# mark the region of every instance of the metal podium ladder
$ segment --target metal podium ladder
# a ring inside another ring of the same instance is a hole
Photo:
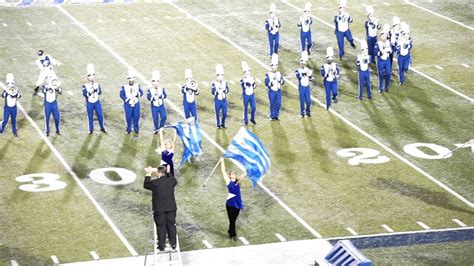
[[[151,209],[150,214],[151,218],[148,223],[148,228],[149,228],[147,236],[147,240],[145,244],[145,253],[144,266],[148,266],[152,265],[156,266],[161,265],[182,265],[181,255],[178,234],[176,234],[177,242],[177,246],[175,250],[172,249],[167,238],[166,243],[164,251],[159,251],[157,247],[157,229],[153,217],[153,212]],[[151,243],[153,246],[153,252],[149,252],[148,248]],[[148,260],[149,256],[153,259],[150,263]],[[153,229],[151,229],[150,222],[153,226]],[[168,260],[166,260],[166,255],[168,256]],[[149,235],[152,234],[152,237]]]

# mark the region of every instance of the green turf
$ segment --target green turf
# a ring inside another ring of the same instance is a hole
[[[1,9],[2,17],[9,25],[4,31],[8,38],[0,39],[2,45],[1,56],[0,73],[12,71],[24,93],[22,103],[39,126],[43,127],[41,100],[30,96],[37,71],[33,62],[36,50],[41,47],[65,64],[56,68],[66,92],[60,99],[63,135],[54,139],[55,146],[135,248],[140,254],[148,237],[150,194],[142,188],[144,166],[159,162],[156,154],[157,138],[151,135],[152,123],[148,104],[142,100],[141,136],[137,138],[125,135],[122,103],[118,96],[120,84],[125,82],[127,69],[57,9],[36,7],[27,9]],[[268,102],[264,86],[260,83],[257,90],[258,126],[248,127],[259,136],[269,151],[273,164],[264,184],[324,237],[349,235],[345,227],[351,227],[361,234],[385,232],[380,224],[387,224],[397,231],[420,230],[415,221],[422,221],[434,228],[456,227],[450,219],[457,218],[469,225],[474,224],[474,216],[470,208],[357,132],[321,107],[315,107],[312,119],[299,120],[297,90],[289,85],[285,85],[281,122],[272,123],[267,120]],[[159,69],[170,98],[180,109],[182,99],[176,83],[183,83],[184,68],[191,67],[198,82],[213,82],[215,63],[224,63],[226,79],[237,81],[241,78],[240,60],[246,60],[252,68],[253,75],[263,80],[265,69],[209,31],[189,19],[168,4],[135,4],[131,5],[85,6],[63,6],[68,11],[142,74],[148,77],[153,69]],[[410,74],[406,90],[394,87],[388,96],[378,96],[371,102],[357,102],[355,85],[356,79],[353,69],[354,52],[348,50],[347,63],[342,63],[343,75],[341,84],[342,102],[335,107],[337,111],[390,147],[472,200],[474,189],[470,180],[472,165],[467,162],[473,157],[466,150],[445,161],[418,160],[403,153],[403,145],[414,142],[431,142],[450,147],[472,137],[472,105],[417,75]],[[205,239],[217,247],[240,245],[226,239],[227,220],[224,205],[226,193],[223,179],[216,173],[205,190],[200,186],[222,154],[207,140],[203,140],[204,156],[178,171],[178,231],[183,251],[206,248],[201,241]],[[214,28],[267,64],[267,44],[263,24],[266,17],[267,3],[240,2],[232,4],[237,16],[220,16],[230,6],[200,1],[181,1],[177,4],[195,15]],[[252,244],[278,241],[274,234],[279,233],[289,240],[305,239],[314,237],[260,188],[253,189],[247,181],[243,188],[245,209],[238,221],[239,235],[245,236]],[[201,94],[197,99],[201,128],[224,149],[241,125],[241,102],[239,85],[230,85],[228,130],[215,130],[212,100],[209,88],[200,83]],[[97,80],[105,88],[102,100],[109,134],[88,136],[84,102],[80,92],[88,62],[93,62],[97,70]],[[280,15],[284,24],[280,69],[290,77],[297,65],[299,44],[298,29],[293,25],[300,13],[280,3],[279,8],[287,10]],[[121,167],[137,172],[138,178],[133,184],[113,187],[97,183],[87,177],[90,171],[102,167]],[[383,165],[349,166],[347,159],[336,156],[337,149],[363,147],[380,150],[391,161]],[[331,28],[316,24],[316,54],[310,64],[317,70],[322,63],[325,46],[336,42]],[[20,137],[28,147],[36,147],[39,142],[28,122],[20,116]],[[1,137],[0,144],[24,157],[32,150],[13,146],[9,137]],[[61,261],[88,260],[88,252],[75,252],[69,256],[58,256]],[[108,235],[96,243],[105,249],[115,237],[106,224],[102,233]],[[32,235],[8,229],[8,235],[29,243]],[[320,79],[316,78],[313,96],[321,100],[323,96]],[[430,65],[429,56],[415,49],[415,58]],[[17,197],[15,204],[22,204],[24,192],[10,188]],[[412,24],[413,34],[426,34],[416,38],[416,44],[431,36],[427,33],[417,32]],[[37,172],[40,154],[36,154],[29,172]],[[183,119],[168,106],[170,122]],[[60,241],[64,234],[49,234],[50,241]],[[87,210],[99,217],[95,222],[105,224],[90,205]],[[7,217],[20,214],[18,209],[9,209]],[[62,169],[48,166],[47,171],[61,173]],[[2,172],[1,176],[13,180],[16,175]],[[48,251],[40,251],[45,261],[52,254]],[[330,20],[332,15],[319,12],[312,12]],[[85,242],[96,235],[83,233]],[[122,246],[123,251],[109,257],[128,255]],[[447,76],[445,81],[456,82],[456,77]],[[466,77],[463,86],[469,83],[468,72],[463,72]],[[469,95],[469,88],[458,87]],[[363,8],[358,8],[358,16],[362,16]],[[54,20],[58,26],[51,26],[49,20]],[[69,212],[63,206],[62,216]],[[79,248],[92,248],[82,243]],[[25,22],[29,21],[35,26],[29,27]],[[3,156],[2,165],[9,161]],[[87,200],[79,191],[78,197]],[[181,154],[181,143],[176,154]],[[461,49],[470,50],[461,44]],[[434,72],[426,73],[438,77]]]

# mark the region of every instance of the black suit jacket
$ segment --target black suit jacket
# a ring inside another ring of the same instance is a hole
[[[144,184],[144,188],[152,191],[153,211],[175,211],[177,210],[175,198],[174,193],[174,189],[177,184],[177,181],[175,177],[168,177],[164,176],[157,179],[151,180],[151,176],[145,176]]]

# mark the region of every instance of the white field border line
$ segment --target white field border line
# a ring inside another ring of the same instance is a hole
[[[360,133],[377,144],[397,158],[417,171],[448,192],[469,206],[469,207],[474,208],[474,204],[446,185],[421,169],[402,156],[397,153],[369,134],[332,109],[329,109],[330,112],[337,117]],[[195,21],[224,40],[263,67],[268,70],[270,70],[270,68],[257,58],[229,39],[217,31],[195,17],[174,3],[169,3],[177,9],[182,12]],[[326,105],[312,96],[311,97],[312,100],[325,108]],[[289,80],[286,80],[286,82],[295,88],[298,88],[296,84]],[[292,5],[284,0],[285,3]],[[321,20],[322,23],[328,23]],[[294,8],[298,9],[297,7],[293,5]],[[266,187],[261,187],[263,188],[267,190]],[[267,193],[272,193],[268,191]],[[319,18],[315,18],[319,20]]]
[[[68,173],[69,173],[85,194],[96,208],[101,215],[129,251],[133,256],[137,256],[138,254],[128,241],[99,204],[69,165],[64,158],[50,141],[44,134],[32,118],[28,114],[24,109],[20,103],[18,103],[18,107],[24,116],[30,123],[60,162]]]
[[[436,229],[423,230],[411,231],[397,232],[389,233],[369,234],[365,235],[349,236],[342,236],[338,237],[324,238],[324,240],[331,240],[344,239],[363,238],[378,237],[389,236],[400,235],[419,234],[424,233],[445,232],[453,231],[468,230],[473,230],[474,228],[474,227],[459,227],[457,228]]]
[[[65,10],[59,5],[55,5],[59,10],[68,17],[101,46],[111,54],[115,58],[127,68],[136,70],[129,64],[119,55],[93,33],[85,26]],[[322,236],[305,221],[300,217],[285,203],[265,186],[260,182],[257,184],[278,203],[282,207],[294,218],[308,230],[312,234],[317,238],[322,238]],[[201,131],[202,135],[213,145],[217,148],[223,153],[225,153],[225,149],[221,146],[214,140],[204,131]],[[164,100],[178,113],[184,118],[184,112],[180,109],[169,99]],[[141,79],[147,86],[151,86],[151,84],[142,74],[135,70],[137,77]],[[187,12],[181,9],[173,3],[169,3],[174,6],[179,10],[190,16]],[[236,164],[241,170],[245,170],[240,164]]]
[[[431,77],[417,69],[413,67],[409,68],[414,72],[444,88],[461,97],[466,99],[472,103],[474,103],[474,99],[460,92],[441,82]],[[336,27],[335,26],[323,20],[322,19],[311,14],[311,18],[312,17],[323,24],[329,27],[334,29]],[[303,10],[300,8],[290,3],[286,0],[282,0],[282,4],[283,3],[293,8],[302,12]],[[352,34],[354,39],[360,42],[361,41],[360,39],[356,38],[354,34]],[[395,57],[394,60],[396,61]]]
[[[426,8],[420,6],[407,0],[404,0],[404,2],[417,8],[425,11],[434,15],[442,18],[459,25],[472,31],[474,31],[474,28],[460,22],[443,15],[440,14]]]

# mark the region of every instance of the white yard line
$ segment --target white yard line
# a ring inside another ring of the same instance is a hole
[[[19,266],[19,263],[15,260],[10,260],[11,266]]]
[[[353,235],[358,235],[358,233],[353,229],[349,227],[347,227],[346,230]]]
[[[126,62],[123,58],[114,51],[104,42],[93,33],[85,26],[69,13],[59,5],[55,5],[59,10],[73,21],[86,33],[113,56],[117,60],[123,65],[127,68],[135,70],[131,65]],[[310,232],[317,238],[323,237],[313,228],[300,217],[291,209],[278,197],[272,192],[264,185],[260,182],[257,184],[278,203],[282,207],[301,224]],[[202,135],[213,145],[217,148],[223,153],[225,152],[225,149],[221,146],[212,138],[204,131],[202,131]],[[174,109],[177,113],[184,117],[183,111],[179,108],[170,100],[166,98],[166,101],[170,107]],[[147,86],[151,86],[151,83],[141,74],[137,71],[134,72],[137,73],[137,77],[141,79]],[[173,3],[169,3],[174,6],[179,10],[180,8]],[[239,164],[237,164],[241,170],[246,170]]]
[[[58,259],[55,255],[52,255],[51,258],[54,264],[57,265],[60,263]]]
[[[207,247],[206,248],[210,249],[214,247],[210,244],[210,242],[206,240],[202,240],[203,244]]]
[[[467,64],[463,64],[465,63],[461,64],[463,67],[467,68],[471,67]]]
[[[380,225],[388,232],[390,233],[394,233],[394,230],[387,225],[385,224]]]
[[[466,99],[472,103],[474,103],[474,99],[460,92],[441,82],[433,78],[417,69],[413,67],[410,67],[411,70],[416,73],[429,80],[459,96]],[[325,25],[329,27],[334,29],[335,27],[334,25],[329,23],[322,19],[313,15],[311,15],[313,18]],[[298,10],[302,12],[302,9],[289,2],[286,0],[282,0],[282,4],[283,3]],[[356,40],[360,42],[361,40],[355,37],[354,33],[352,37]],[[393,60],[396,61],[396,59]]]
[[[67,91],[68,95],[73,96],[74,95],[72,91]]]
[[[250,245],[250,244],[245,238],[241,236],[242,237],[238,237],[241,242],[245,245]]]
[[[256,78],[255,77],[255,81],[260,84],[263,82],[259,79],[257,78]]]
[[[148,17],[144,17],[144,20],[147,21],[150,19]]]
[[[102,23],[104,22],[100,19],[97,19],[97,22]]]
[[[427,225],[424,223],[420,221],[415,222],[424,229],[426,230],[430,230],[431,228]]]
[[[204,81],[202,83],[205,87],[209,87],[209,83]]]
[[[406,3],[413,6],[417,8],[425,11],[434,15],[442,18],[449,21],[459,25],[472,31],[474,31],[474,28],[448,17],[440,14],[428,9],[411,2],[412,1],[406,0],[405,0],[405,4]]]
[[[380,146],[385,150],[432,181],[433,182],[444,189],[451,194],[462,201],[470,207],[473,208],[474,204],[446,185],[421,169],[399,154],[368,133],[357,126],[337,112],[332,109],[329,109],[330,112],[357,131],[372,141]],[[178,6],[174,2],[169,4],[173,6],[178,10],[186,15],[208,30],[227,42],[235,48],[243,53],[267,70],[270,70],[269,66],[268,66],[260,60],[234,42],[203,22],[192,15],[185,10]],[[325,108],[325,104],[315,98],[316,97],[311,96],[312,100]],[[298,88],[296,84],[289,80],[287,80],[287,83],[295,88]],[[284,0],[282,2],[294,7],[295,9],[300,9]],[[332,26],[326,22],[317,18],[320,21]],[[307,229],[312,228],[308,225]]]
[[[94,260],[99,260],[100,259],[98,255],[95,251],[90,251],[90,254]]]
[[[463,227],[467,227],[467,225],[463,223],[463,222],[458,219],[453,219],[451,220],[460,226]]]
[[[126,22],[126,19],[124,18],[119,19],[122,21],[120,22]]]
[[[47,137],[43,133],[42,131],[35,122],[28,114],[24,109],[20,103],[18,103],[17,106],[20,111],[23,115],[30,123],[50,149],[53,153],[58,159],[65,169],[79,186],[87,197],[92,203],[118,237],[133,256],[139,255],[138,254],[121,232],[118,228],[95,199],[87,188],[82,182],[77,175],[59,152]]]
[[[444,68],[440,66],[435,64],[434,66],[438,69],[441,70],[445,69]]]
[[[26,23],[28,26],[32,26],[32,24],[31,23],[27,21]]]
[[[286,242],[287,241],[281,234],[277,233],[274,235],[282,242]]]
[[[53,25],[57,25],[55,21],[51,21],[52,26]]]
[[[234,85],[236,84],[234,80],[230,80],[230,83]]]
[[[2,23],[3,26],[6,27],[8,26],[6,23]]]

